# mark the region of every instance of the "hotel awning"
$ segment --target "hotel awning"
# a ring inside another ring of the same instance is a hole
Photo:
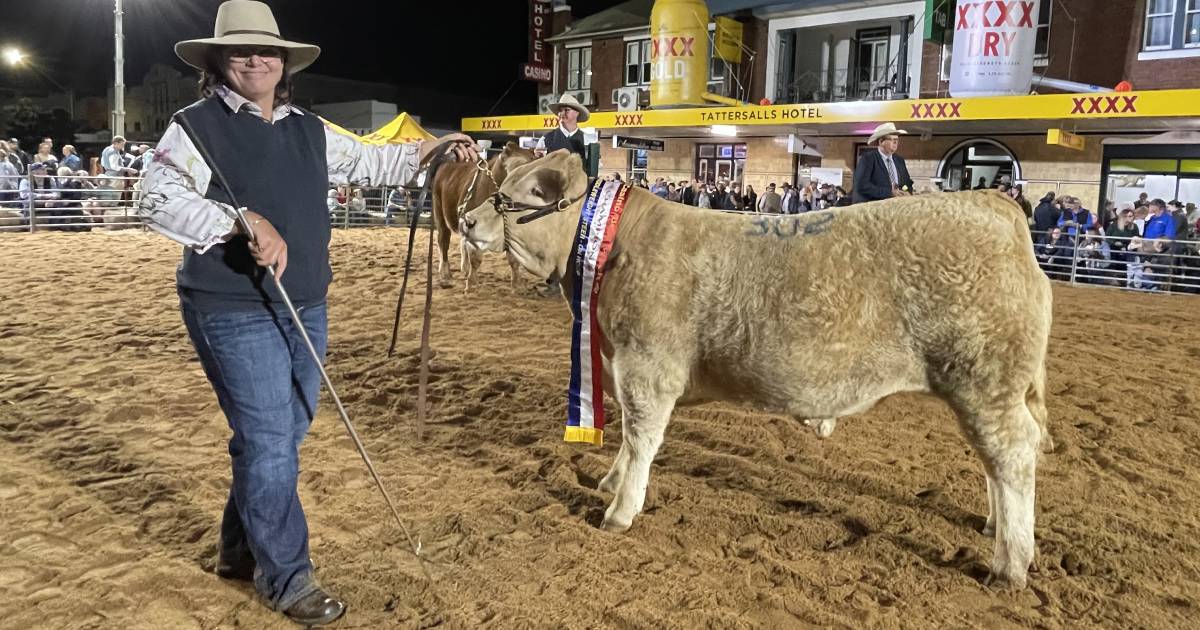
[[[594,112],[582,127],[608,131],[650,131],[657,137],[695,137],[708,135],[711,125],[736,125],[739,136],[760,137],[794,133],[817,136],[867,135],[878,123],[891,121],[912,133],[928,133],[933,135],[1039,133],[1050,127],[1063,127],[1075,133],[1158,133],[1171,130],[1200,129],[1200,90],[1158,90],[1116,93],[1054,94],[998,97],[874,101],[648,110],[629,112]],[[461,125],[464,132],[517,134],[548,131],[558,125],[555,116],[545,114],[464,118]]]

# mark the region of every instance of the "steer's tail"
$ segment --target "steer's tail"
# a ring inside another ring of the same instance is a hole
[[[1046,375],[1045,360],[1043,359],[1035,372],[1033,380],[1029,387],[1026,397],[1026,406],[1038,424],[1041,430],[1041,450],[1044,454],[1054,451],[1055,445],[1048,428],[1048,413],[1046,405]]]
[[[1033,286],[1037,289],[1029,296],[1033,301],[1040,302],[1042,306],[1041,321],[1042,329],[1035,339],[1037,361],[1026,396],[1026,406],[1041,429],[1041,450],[1045,453],[1053,452],[1055,444],[1048,427],[1048,411],[1046,405],[1046,373],[1047,349],[1052,318],[1052,307],[1053,295],[1049,281],[1035,265],[1033,277]]]

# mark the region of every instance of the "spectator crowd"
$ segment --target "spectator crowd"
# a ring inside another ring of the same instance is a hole
[[[1031,216],[1036,253],[1039,263],[1051,278],[1141,290],[1200,293],[1200,258],[1197,254],[1197,236],[1200,231],[1200,212],[1194,203],[1150,199],[1145,192],[1134,202],[1117,207],[1111,202],[1099,213],[1085,208],[1077,197],[1057,196],[1051,192],[1043,196]]]
[[[1098,213],[1082,206],[1080,198],[1047,192],[1034,207],[1025,197],[1023,187],[1001,178],[994,187],[1014,198],[1028,217],[1038,261],[1050,278],[1152,291],[1180,291],[1200,293],[1200,255],[1197,250],[1197,237],[1200,232],[1200,211],[1195,204],[1149,198],[1147,193],[1119,208],[1110,202]],[[53,139],[43,138],[32,155],[23,150],[17,139],[0,140],[0,209],[19,214],[22,224],[28,224],[31,205],[44,224],[70,230],[87,230],[115,208],[133,208],[140,180],[154,158],[154,151],[145,144],[133,146],[117,136],[87,168],[74,146],[67,144],[56,152]],[[726,181],[648,179],[639,175],[631,183],[667,200],[695,207],[737,212],[795,214],[851,205],[851,196],[843,187],[821,182],[802,185],[768,183],[761,193],[749,185]],[[386,225],[409,213],[419,212],[405,190],[367,191],[342,186],[330,188],[328,206],[334,224],[365,224],[370,220],[368,207],[380,207]],[[620,173],[610,173],[606,179],[622,180]]]
[[[86,170],[82,158],[72,145],[65,145],[56,153],[52,138],[42,138],[33,154],[24,151],[16,138],[0,141],[0,209],[18,213],[22,224],[29,225],[31,207],[39,218],[37,222],[69,230],[89,230],[92,223],[104,223],[106,213],[116,208],[132,206],[141,176],[153,161],[153,150],[146,144],[132,146],[122,137],[116,136]]]

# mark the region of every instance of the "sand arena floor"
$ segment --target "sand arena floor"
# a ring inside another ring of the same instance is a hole
[[[1060,448],[1041,460],[1038,488],[1038,570],[1024,593],[998,594],[981,585],[993,543],[979,534],[986,508],[982,472],[942,402],[900,395],[842,423],[824,442],[790,419],[720,404],[678,410],[654,466],[647,509],[624,536],[595,529],[608,498],[594,489],[617,451],[619,423],[602,449],[561,442],[569,315],[561,302],[509,289],[503,260],[489,256],[479,291],[436,290],[431,420],[418,428],[414,414],[423,265],[418,264],[397,359],[384,358],[398,280],[402,230],[359,230],[334,233],[329,369],[382,475],[434,564],[435,586],[427,586],[331,407],[324,404],[302,453],[301,493],[310,519],[312,550],[322,580],[351,605],[338,627],[555,628],[882,628],[1039,627],[1182,628],[1200,625],[1200,339],[1197,299],[1056,287],[1049,384],[1051,427]],[[228,479],[227,426],[182,330],[172,286],[179,247],[148,233],[118,232],[0,236],[0,592],[3,628],[293,628],[257,602],[249,586],[220,580],[209,572]]]

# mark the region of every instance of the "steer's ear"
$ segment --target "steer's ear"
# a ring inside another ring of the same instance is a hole
[[[503,151],[506,156],[510,155],[520,147],[516,142],[512,141],[508,141],[505,145]]]
[[[579,198],[586,194],[587,182],[587,175],[584,169],[582,158],[576,153],[571,152],[565,157],[562,171],[563,177],[562,198],[571,200]]]
[[[510,176],[510,180],[519,174],[523,175],[521,169],[530,168],[534,179],[531,187],[526,189],[530,194],[546,203],[551,203],[564,199],[572,201],[584,195],[588,178],[583,170],[581,157],[565,149],[560,149],[519,168]]]

